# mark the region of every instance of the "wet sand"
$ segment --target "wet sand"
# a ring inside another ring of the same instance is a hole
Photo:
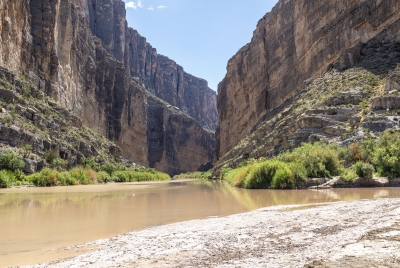
[[[73,251],[82,247],[89,248],[90,252],[81,255],[29,267],[319,267],[400,267],[400,199],[394,198],[331,203],[308,206],[301,205],[275,206],[255,210],[251,212],[222,217],[216,217],[200,220],[195,220],[153,227],[66,249],[66,251]]]

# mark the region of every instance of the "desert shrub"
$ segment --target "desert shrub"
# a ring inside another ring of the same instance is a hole
[[[350,144],[348,148],[349,148],[349,155],[351,162],[351,163],[355,163],[361,161],[362,161],[363,158],[362,153],[362,149],[359,143],[352,143],[354,144]]]
[[[63,172],[59,172],[57,175],[57,177],[61,185],[65,186],[68,185],[77,185],[78,183],[78,182],[72,175],[69,171],[65,171]]]
[[[370,163],[370,164],[373,163],[373,158],[375,151],[376,147],[376,143],[374,139],[370,138],[369,139],[363,140],[360,145],[361,149],[362,159],[363,162]]]
[[[68,163],[67,161],[62,159],[63,158],[55,158],[52,160],[51,167],[59,170],[60,170],[64,169],[68,167]]]
[[[90,168],[96,171],[99,171],[100,169],[100,164],[97,163],[94,159],[90,158],[82,158],[80,161],[82,166],[86,168]]]
[[[294,162],[299,163],[303,165],[307,171],[307,177],[329,177],[334,176],[339,174],[340,168],[340,162],[338,153],[336,145],[328,145],[324,143],[320,142],[313,143],[315,144],[304,143],[299,147],[293,150],[293,152],[287,152],[282,154],[277,157],[278,160],[285,162]]]
[[[177,175],[174,176],[175,179],[208,179],[212,174],[211,169],[210,171],[204,172],[192,172],[184,173]]]
[[[81,168],[78,167],[73,169],[70,172],[71,176],[80,184],[84,185],[95,184],[97,181],[97,173],[93,170],[91,169]]]
[[[233,168],[225,167],[221,169],[220,174],[220,179],[225,179],[226,176],[232,169]]]
[[[275,189],[293,189],[295,185],[295,180],[293,175],[291,171],[287,166],[284,165],[279,168],[276,171],[274,175],[271,183],[271,187]]]
[[[131,182],[130,177],[129,171],[115,171],[112,176],[112,180],[116,182]]]
[[[32,145],[30,144],[28,144],[20,148],[20,152],[22,153],[23,157],[27,158],[32,151]]]
[[[357,162],[354,166],[355,173],[360,177],[365,178],[373,178],[373,175],[375,170],[373,166],[367,163],[361,162]]]
[[[0,153],[0,169],[3,169],[13,171],[20,169],[22,169],[25,167],[25,163],[20,156],[19,156],[12,152],[12,151],[7,150]]]
[[[287,163],[276,160],[268,160],[266,161],[253,163],[247,166],[232,170],[225,175],[226,179],[236,186],[251,189],[260,189],[273,188],[282,189],[293,188],[297,185],[306,180],[306,175],[307,173],[304,167],[298,163]],[[283,178],[286,173],[287,177]],[[275,174],[279,171],[278,175]]]
[[[154,180],[158,181],[169,180],[171,179],[170,175],[166,173],[157,171],[156,175],[154,179]]]
[[[346,168],[341,169],[340,174],[341,178],[342,178],[348,182],[352,182],[354,179],[358,177],[357,173],[356,173],[353,165],[352,167]]]
[[[106,172],[105,171],[101,171],[97,173],[97,179],[99,183],[107,183],[112,181],[112,179],[110,175]]]
[[[15,177],[12,171],[8,170],[1,170],[0,173],[0,188],[8,188],[12,186],[13,186],[16,181]]]
[[[244,184],[244,179],[250,170],[252,166],[245,166],[239,168],[233,169],[225,173],[224,178],[226,180],[233,184],[234,186],[241,187],[245,187]]]
[[[112,163],[105,163],[100,166],[100,170],[103,171],[107,172],[111,177],[113,173],[114,172],[118,170],[116,165]]]
[[[41,172],[33,174],[26,178],[36,186],[41,187],[46,187],[60,185],[60,183],[57,176],[58,171],[47,168],[41,171]]]
[[[382,136],[375,149],[373,153],[373,163],[378,172],[382,175],[392,178],[400,176],[400,133],[396,131],[386,131]]]
[[[52,164],[54,160],[54,159],[58,158],[58,154],[54,151],[52,150],[48,150],[47,152],[46,150],[44,157],[46,161],[48,164]]]
[[[116,166],[115,167],[117,171],[122,171],[127,170],[126,166],[122,165],[124,164],[118,163],[114,165]],[[153,170],[152,168],[151,170]]]

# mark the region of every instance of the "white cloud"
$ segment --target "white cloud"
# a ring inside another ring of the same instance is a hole
[[[127,0],[123,0],[125,3],[125,8],[131,8],[137,10],[139,8],[146,8],[146,6],[142,3],[146,0],[139,0],[135,1]],[[156,7],[151,5],[147,7],[148,10],[153,11],[156,9],[164,9],[168,7],[166,6],[160,5]]]
[[[129,2],[125,3],[125,8],[130,8],[137,9],[137,7],[135,3],[136,2]]]

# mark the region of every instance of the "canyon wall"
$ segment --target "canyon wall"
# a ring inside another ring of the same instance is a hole
[[[142,37],[137,31],[127,26],[126,18],[125,3],[120,0],[78,0],[77,5],[88,6],[84,9],[89,13],[83,12],[88,20],[91,30],[96,36],[102,40],[104,48],[119,61],[123,63],[125,67],[133,78],[146,89],[170,104],[179,108],[209,129],[215,131],[218,118],[216,104],[216,93],[208,87],[207,81],[193,76],[185,72],[183,68],[175,62],[164,56],[157,54],[156,49],[146,42],[146,38]]]
[[[250,43],[243,47],[228,63],[226,76],[219,85],[217,103],[219,115],[219,128],[217,132],[217,138],[219,157],[223,157],[249,135],[259,129],[261,124],[267,121],[284,110],[304,88],[304,82],[320,76],[333,66],[343,70],[354,65],[360,58],[363,44],[379,35],[383,38],[382,42],[394,42],[400,40],[400,2],[395,0],[340,0],[330,1],[308,0],[280,0],[275,7],[260,20]],[[266,128],[257,134],[261,139],[275,130]]]
[[[155,49],[151,48],[151,53],[144,55],[142,50],[137,50],[133,53],[124,53],[133,47],[135,31],[127,27],[124,3],[120,0],[32,0],[10,1],[0,0],[0,34],[0,65],[19,76],[27,78],[32,84],[81,117],[84,124],[103,135],[120,146],[122,155],[130,160],[142,165],[158,168],[173,175],[183,171],[194,171],[203,163],[215,161],[214,151],[215,145],[214,134],[205,130],[202,125],[212,129],[217,125],[213,113],[213,101],[216,97],[209,92],[206,81],[187,75],[180,66],[162,56],[157,55]],[[175,64],[182,77],[175,81],[169,80],[168,66]],[[149,67],[158,74],[152,76],[149,72],[148,79],[132,77],[134,72],[146,74]],[[178,83],[178,88],[182,89],[181,98],[178,91],[170,92],[169,84]],[[141,36],[136,46],[150,47]],[[194,111],[192,115],[187,108],[189,116],[183,112],[183,107],[191,107]],[[160,82],[146,85],[151,76]],[[196,116],[203,118],[203,113],[212,115],[204,115],[205,120],[196,122]],[[189,96],[190,101],[185,101],[184,96]],[[162,67],[165,63],[165,72]]]

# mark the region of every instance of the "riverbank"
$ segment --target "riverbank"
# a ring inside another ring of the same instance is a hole
[[[116,237],[66,249],[72,251],[85,247],[94,248],[89,253],[53,262],[30,267],[105,267],[267,267],[367,267],[375,266],[396,267],[400,266],[400,199],[379,199],[366,201],[341,202],[330,204],[321,204],[309,206],[276,206],[255,210],[251,212],[224,217],[209,218],[153,227],[140,231],[120,235]]]

